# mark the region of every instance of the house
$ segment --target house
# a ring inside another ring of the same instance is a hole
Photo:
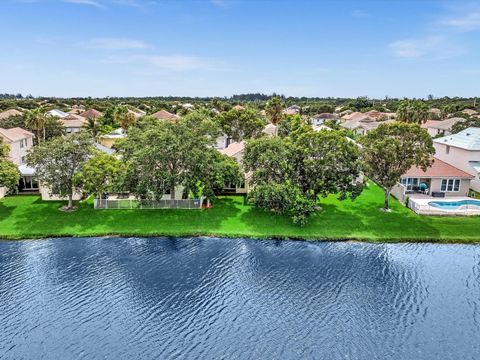
[[[391,123],[395,120],[388,120],[381,122],[376,121],[369,117],[357,117],[361,120],[352,119],[340,124],[340,126],[346,129],[354,132],[358,135],[364,135],[370,131],[377,128],[381,123]]]
[[[100,136],[99,140],[101,145],[102,145],[107,148],[112,148],[119,139],[122,139],[126,137],[126,135],[123,129],[122,128],[118,128],[109,133],[105,135]]]
[[[173,114],[165,110],[161,110],[153,114],[152,115],[152,116],[160,120],[176,121],[177,120],[181,117],[177,116],[179,115]]]
[[[69,114],[60,110],[56,109],[54,109],[47,112],[47,115],[59,118],[64,118],[68,116]]]
[[[341,119],[346,121],[353,120],[358,120],[356,121],[362,120],[368,118],[368,115],[365,114],[361,112],[349,112],[351,113],[347,113],[341,116]]]
[[[277,130],[277,126],[274,125],[270,123],[266,125],[263,131],[264,134],[268,136],[273,136],[275,135]]]
[[[93,118],[97,119],[103,116],[104,114],[101,112],[97,110],[92,108],[93,109],[88,109],[88,110],[81,113],[80,115],[84,118],[86,119]]]
[[[470,127],[458,133],[438,138],[433,140],[434,145],[436,152],[435,157],[473,176],[470,184],[470,188],[480,193],[480,128]]]
[[[33,175],[34,175],[34,171],[25,165],[25,158],[28,152],[33,147],[33,142],[34,134],[19,127],[8,129],[0,128],[0,138],[2,138],[4,143],[9,146],[9,158],[19,169],[21,176],[19,187],[19,191],[38,191],[39,186]],[[0,198],[5,195],[5,189],[0,189]]]
[[[287,108],[283,111],[285,115],[293,115],[300,114],[301,112],[301,107],[300,107],[296,105],[293,105]]]
[[[461,112],[469,116],[477,115],[479,113],[475,110],[471,109],[465,109]]]
[[[441,118],[442,114],[442,111],[440,109],[436,108],[431,108],[429,111],[430,115],[435,118]]]
[[[10,110],[5,110],[7,111],[0,112],[0,120],[9,118],[10,117],[23,115],[21,114],[23,113],[15,109],[8,109]]]
[[[231,109],[239,111],[246,109],[242,106],[240,105],[236,105]]]
[[[465,119],[456,117],[457,118],[451,118],[443,120],[427,120],[421,127],[426,129],[427,131],[432,137],[450,135],[452,132],[452,128],[456,123],[465,121]]]
[[[318,126],[323,124],[325,120],[336,120],[340,117],[336,114],[328,113],[320,113],[322,114],[317,114],[313,116],[312,117],[310,120],[312,125],[314,126]]]
[[[420,192],[425,195],[452,196],[468,196],[471,181],[473,177],[472,175],[435,157],[432,158],[433,163],[425,172],[421,168],[415,167],[410,168],[401,178],[400,182],[405,188],[405,194],[412,194]]]
[[[87,121],[83,116],[71,114],[68,114],[67,116],[60,119],[59,121],[65,129],[65,130],[67,134],[79,132],[84,126],[87,122]]]
[[[242,167],[245,147],[245,142],[232,142],[225,148],[219,151],[223,154],[235,159],[238,164]],[[244,194],[248,193],[249,189],[249,185],[251,174],[244,173],[244,179],[245,179],[243,183],[238,185],[234,184],[227,185],[224,190],[227,192],[233,192],[237,194]]]

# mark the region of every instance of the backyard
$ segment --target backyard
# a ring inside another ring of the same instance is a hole
[[[238,196],[224,197],[214,200],[214,208],[202,210],[94,210],[92,200],[80,203],[77,212],[67,213],[58,210],[64,202],[44,202],[37,196],[13,196],[0,200],[0,239],[17,239],[68,236],[99,236],[106,235],[139,236],[204,236],[313,239],[326,240],[406,241],[465,242],[469,243],[480,242],[480,217],[427,217],[416,215],[393,198],[391,202],[392,213],[378,211],[383,203],[383,192],[376,185],[370,184],[356,201],[338,201],[332,196],[322,200],[322,211],[312,217],[309,224],[304,227],[295,226],[289,218],[265,212],[244,204],[243,198]]]

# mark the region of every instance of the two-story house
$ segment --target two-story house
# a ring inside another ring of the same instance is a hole
[[[33,169],[29,168],[25,165],[25,157],[33,145],[34,134],[19,127],[8,129],[0,128],[0,136],[3,140],[3,142],[9,146],[9,157],[12,162],[17,165],[22,176],[20,181],[19,188],[20,190],[29,191],[34,191],[38,190],[38,184],[33,175]]]
[[[436,152],[435,157],[447,163],[472,175],[473,179],[471,180],[470,187],[477,192],[480,192],[480,128],[470,127],[458,133],[438,138],[433,140]]]

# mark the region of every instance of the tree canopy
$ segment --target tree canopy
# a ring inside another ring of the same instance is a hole
[[[364,170],[367,176],[383,188],[385,194],[384,209],[389,210],[389,196],[392,189],[399,181],[401,176],[407,172],[412,166],[416,166],[426,170],[432,163],[431,157],[435,152],[432,139],[426,130],[422,129],[419,125],[399,122],[395,122],[390,124],[382,124],[376,129],[369,132],[362,140],[363,148]]]
[[[47,186],[50,194],[62,197],[68,197],[68,205],[67,209],[72,209],[73,205],[72,201],[75,188],[75,177],[81,170],[85,162],[90,158],[94,151],[93,142],[89,134],[81,132],[59,137],[57,137],[33,147],[27,156],[26,162],[28,166],[35,168],[37,179],[43,184]]]
[[[250,195],[250,201],[257,206],[269,210],[289,214],[294,222],[304,225],[308,220],[309,215],[315,211],[318,197],[336,193],[340,199],[349,198],[353,199],[361,193],[362,185],[356,182],[360,172],[359,148],[336,131],[321,131],[317,132],[310,129],[310,131],[302,131],[295,136],[263,138],[247,142],[244,159],[245,170],[252,173],[252,190]]]
[[[248,109],[240,110],[232,109],[217,115],[216,120],[222,132],[230,139],[236,142],[239,142],[246,139],[259,137],[261,135],[266,123],[265,119],[261,116],[259,112],[255,110],[247,108]]]
[[[406,99],[399,102],[397,110],[397,115],[396,120],[399,121],[418,124],[420,125],[427,121],[429,116],[429,108],[427,104],[422,100],[410,99]]]

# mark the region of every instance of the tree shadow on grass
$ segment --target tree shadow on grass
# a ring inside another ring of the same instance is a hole
[[[172,209],[140,210],[122,209],[98,210],[94,209],[92,204],[84,203],[79,204],[78,210],[70,213],[65,213],[58,210],[64,202],[32,202],[27,211],[22,211],[15,215],[14,223],[15,233],[27,236],[64,236],[71,235],[75,236],[114,235],[136,236],[147,235],[173,235],[171,236],[213,234],[220,228],[223,221],[230,217],[235,217],[240,210],[238,207],[239,199],[219,199],[214,203],[214,207],[210,209]]]
[[[280,237],[328,239],[341,239],[398,240],[434,240],[440,238],[440,232],[425,219],[398,204],[391,213],[380,211],[381,205],[372,202],[362,203],[357,203],[347,200],[350,203],[334,204],[321,204],[322,210],[312,216],[308,224],[303,227],[294,224],[289,217],[253,208],[241,215],[242,223],[252,232],[271,237]]]

